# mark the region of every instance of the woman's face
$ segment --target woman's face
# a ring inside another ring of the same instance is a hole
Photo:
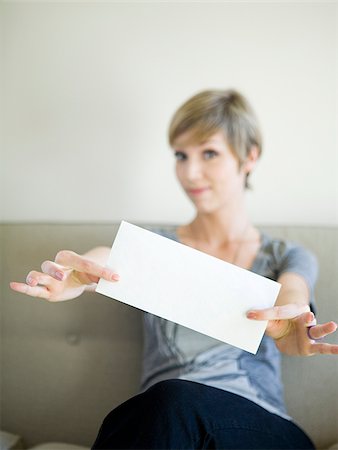
[[[204,142],[197,144],[192,144],[189,136],[189,132],[185,133],[178,137],[173,146],[176,159],[176,174],[179,181],[185,191],[199,212],[210,213],[227,206],[231,202],[237,201],[244,192],[245,179],[247,171],[246,164],[239,166],[239,162],[230,149],[222,131],[218,131]]]

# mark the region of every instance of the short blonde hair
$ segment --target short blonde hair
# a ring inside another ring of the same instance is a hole
[[[202,142],[218,131],[223,131],[228,144],[241,165],[246,159],[252,147],[256,146],[260,155],[262,151],[262,137],[257,118],[251,106],[245,97],[237,91],[232,89],[226,90],[208,90],[200,92],[189,99],[175,112],[169,126],[169,142],[171,146],[174,146],[175,141],[180,135],[191,130],[193,142]],[[245,187],[249,187],[247,178]]]

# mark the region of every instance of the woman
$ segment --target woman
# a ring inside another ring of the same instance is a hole
[[[253,355],[150,314],[144,314],[145,344],[142,392],[116,408],[105,418],[93,448],[173,449],[178,448],[259,449],[312,449],[313,443],[287,414],[284,404],[280,377],[279,352],[294,355],[310,355],[318,353],[338,354],[338,346],[317,342],[338,328],[334,322],[317,325],[311,306],[317,269],[314,256],[300,246],[270,237],[259,232],[250,221],[245,204],[245,192],[250,174],[254,170],[262,149],[261,137],[256,118],[246,99],[235,90],[201,92],[184,103],[175,114],[170,125],[169,140],[175,154],[177,179],[197,210],[192,223],[178,227],[173,234],[160,229],[156,232],[216,257],[280,282],[282,286],[275,307],[263,310],[248,311],[247,316],[253,320],[269,320],[266,332],[257,354]],[[30,271],[25,283],[11,283],[11,287],[16,291],[53,301],[67,300],[79,296],[86,290],[93,290],[100,277],[118,283],[119,275],[104,267],[110,249],[99,247],[82,256],[70,251],[59,251],[54,262],[46,260],[42,265],[42,272]]]

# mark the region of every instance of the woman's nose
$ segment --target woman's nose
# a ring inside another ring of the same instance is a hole
[[[185,167],[185,175],[188,181],[193,181],[202,177],[202,175],[203,171],[200,163],[196,161],[187,161],[187,163]]]

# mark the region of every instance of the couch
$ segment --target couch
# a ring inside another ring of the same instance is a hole
[[[96,245],[111,245],[119,224],[1,224],[0,228],[1,260],[1,428],[9,436],[16,436],[18,441],[11,448],[61,449],[63,442],[68,450],[73,445],[89,448],[105,415],[113,408],[137,392],[141,369],[142,339],[141,312],[98,294],[86,294],[77,299],[65,302],[51,303],[17,294],[8,288],[9,280],[24,280],[28,271],[35,267],[38,271],[42,260],[54,258],[57,251],[66,248],[82,253]],[[282,371],[285,386],[285,396],[289,412],[312,438],[318,449],[326,449],[338,442],[338,356],[294,357],[283,356]],[[320,266],[320,273],[316,293],[319,321],[338,320],[338,229],[334,227],[278,226],[260,226],[264,231],[302,243],[316,253]],[[330,337],[329,342],[338,342],[338,335]]]

